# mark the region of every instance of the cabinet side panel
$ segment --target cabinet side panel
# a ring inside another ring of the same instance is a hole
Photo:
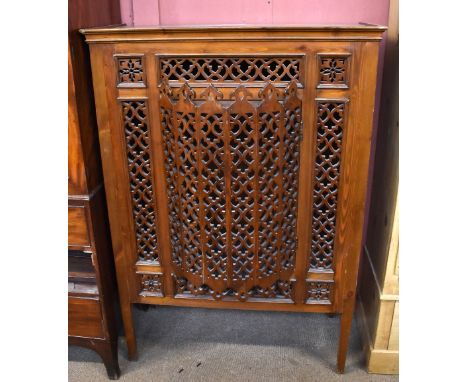
[[[127,258],[128,254],[136,253],[132,244],[134,239],[131,235],[132,231],[130,224],[132,220],[129,213],[128,202],[124,197],[128,194],[128,179],[122,179],[123,175],[128,171],[124,156],[124,147],[122,139],[123,131],[121,113],[115,98],[115,81],[113,63],[113,45],[90,45],[93,70],[93,80],[98,123],[101,152],[105,186],[113,248],[119,286],[119,291],[122,302],[130,299],[132,289],[130,285],[133,279],[126,273],[133,268],[132,259]],[[122,134],[115,133],[117,129],[122,130]]]
[[[351,90],[350,101],[348,107],[347,121],[343,147],[340,186],[339,192],[340,196],[340,203],[338,210],[336,233],[336,240],[343,258],[341,264],[343,309],[353,309],[354,305],[357,279],[357,273],[363,235],[364,209],[367,187],[370,150],[370,143],[372,132],[372,120],[374,108],[374,98],[376,83],[378,54],[379,44],[372,42],[355,43],[353,63],[351,70],[351,80],[354,85]]]

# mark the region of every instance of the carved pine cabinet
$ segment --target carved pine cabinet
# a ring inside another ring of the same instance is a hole
[[[176,27],[83,29],[90,47],[96,105],[110,223],[129,358],[136,358],[136,347],[131,310],[134,303],[223,308],[333,313],[342,313],[337,370],[343,373],[354,305],[358,266],[361,247],[379,43],[384,27],[366,25],[355,26],[237,27]]]

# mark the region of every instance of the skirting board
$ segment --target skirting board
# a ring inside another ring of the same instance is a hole
[[[357,303],[356,312],[358,328],[361,333],[361,338],[363,342],[364,351],[366,355],[366,362],[369,373],[384,374],[399,374],[399,350],[393,350],[373,349],[371,337],[368,328],[364,311],[364,308],[361,301],[358,296]]]

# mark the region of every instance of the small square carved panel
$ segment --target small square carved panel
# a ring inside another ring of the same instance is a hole
[[[314,281],[306,280],[306,303],[325,304],[331,304],[333,292],[333,287],[334,283],[330,281]]]
[[[145,77],[144,60],[143,56],[117,56],[118,76],[118,87],[145,87]]]
[[[318,54],[319,80],[318,88],[348,88],[349,66],[350,54],[332,55]]]
[[[158,296],[162,297],[164,295],[163,290],[163,275],[159,273],[155,273],[153,274],[139,274],[140,278],[140,295],[145,296]]]

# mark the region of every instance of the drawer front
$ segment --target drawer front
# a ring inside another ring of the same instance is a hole
[[[68,242],[69,246],[90,246],[90,242],[87,225],[86,218],[86,212],[84,206],[69,206],[68,211]]]
[[[94,298],[77,298],[69,297],[68,308],[68,334],[71,336],[87,337],[100,338],[104,338],[105,336],[103,328],[101,308],[99,300]]]

